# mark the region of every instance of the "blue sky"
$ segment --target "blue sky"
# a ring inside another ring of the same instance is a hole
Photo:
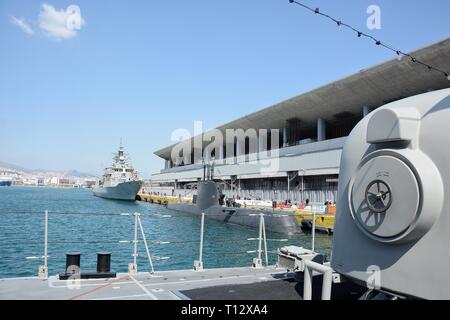
[[[98,1],[57,1],[1,0],[0,5],[0,160],[31,168],[68,169],[97,172],[110,162],[111,155],[122,138],[135,166],[146,177],[162,168],[163,163],[152,152],[171,143],[170,134],[177,128],[193,129],[194,120],[203,120],[205,129],[217,126],[285,99],[392,58],[392,53],[337,27],[328,21],[284,0]],[[321,1],[307,0],[306,4],[319,8],[405,51],[410,51],[448,37],[450,33],[450,2],[446,0],[424,1],[359,0]],[[84,23],[76,33],[59,37],[51,34],[38,17],[45,3],[57,10],[65,9],[72,4],[79,5]],[[375,4],[381,8],[381,30],[366,30],[367,6]]]

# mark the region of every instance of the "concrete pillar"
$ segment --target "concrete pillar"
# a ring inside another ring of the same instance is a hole
[[[287,173],[287,199],[289,199],[290,187],[290,176],[288,171]]]
[[[326,139],[326,123],[324,119],[320,118],[318,118],[317,121],[317,141],[322,141]]]
[[[242,180],[238,179],[238,195],[240,196],[241,189],[241,185],[240,181]]]
[[[190,152],[186,152],[186,154],[183,154],[183,159],[184,165],[192,164],[191,163],[191,154]],[[191,151],[192,153],[192,150]]]
[[[225,157],[226,161],[224,161],[224,163],[229,164],[233,164],[235,163],[236,155],[234,152],[234,141],[232,142],[226,142],[225,145],[226,146],[225,151]]]
[[[371,111],[372,111],[370,107],[366,106],[363,106],[363,117],[367,116]]]
[[[203,156],[204,158],[205,163],[209,163],[211,159],[211,150],[209,149],[205,149],[204,152]]]
[[[262,158],[267,157],[267,148],[268,150],[267,141],[268,139],[266,130],[260,130],[258,135],[257,138],[257,148],[258,158]]]
[[[220,145],[216,150],[216,158],[221,160],[222,158],[223,160],[225,156],[223,155],[225,154],[224,149],[224,145]]]
[[[288,145],[288,128],[286,127],[284,127],[282,133],[283,131],[283,147],[289,146]]]
[[[194,155],[194,158],[192,163],[195,164],[202,163],[203,149],[198,147],[194,147],[193,151]]]
[[[256,159],[259,159],[260,145],[260,135],[258,132],[256,138],[257,139],[256,142]]]
[[[263,152],[268,150],[268,134],[267,130],[263,130],[258,136],[258,152]]]
[[[245,141],[240,141],[240,139],[237,139],[236,142],[236,160],[239,164],[239,162],[243,162],[245,159]]]
[[[215,162],[220,164],[223,163],[223,160],[225,157],[224,145],[221,145],[217,147],[215,151]]]

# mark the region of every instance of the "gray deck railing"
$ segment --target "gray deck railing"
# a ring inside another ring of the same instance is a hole
[[[119,213],[115,214],[93,213],[71,213],[74,214],[97,215],[117,215],[125,217],[134,217],[133,240],[120,240],[119,243],[129,243],[133,245],[132,256],[133,260],[128,265],[128,272],[130,275],[137,274],[138,270],[138,250],[139,244],[143,243],[145,250],[145,254],[149,264],[148,272],[152,275],[155,273],[154,260],[163,260],[171,257],[157,257],[153,255],[147,237],[141,218],[143,214],[136,212],[134,213]],[[245,241],[257,241],[257,248],[254,250],[247,250],[246,254],[256,254],[252,261],[252,267],[257,268],[261,268],[269,265],[268,253],[277,253],[277,251],[268,251],[267,241],[288,241],[288,239],[268,239],[266,235],[265,220],[266,213],[260,213],[249,213],[248,216],[253,216],[259,220],[258,236],[255,238],[246,238]],[[304,300],[312,299],[312,282],[313,272],[323,274],[322,293],[322,299],[329,300],[331,296],[331,291],[333,271],[331,267],[311,261],[305,260],[304,279]],[[48,261],[49,243],[48,239],[49,229],[49,217],[53,214],[68,214],[66,213],[51,213],[44,211],[44,239],[43,243],[44,247],[44,256],[39,256],[27,257],[27,259],[42,259],[44,264],[39,266],[38,278],[48,279]],[[203,260],[204,246],[205,222],[205,213],[201,213],[200,218],[199,251],[198,260],[194,260],[193,271],[202,271],[204,268]],[[169,244],[173,242],[169,241],[152,240],[151,243],[156,244]],[[313,227],[312,236],[312,250],[314,253],[315,231]],[[173,217],[170,215],[161,215],[162,218],[168,218]],[[139,232],[141,236],[139,240]],[[285,216],[285,214],[279,216]]]
[[[119,213],[115,214],[95,213],[64,213],[58,212],[52,213],[46,210],[44,213],[44,231],[43,248],[44,254],[41,256],[29,256],[25,258],[28,260],[43,260],[43,265],[39,266],[38,276],[44,279],[48,278],[49,250],[49,243],[48,239],[49,231],[49,216],[60,214],[97,215],[110,215],[127,217],[134,217],[134,224],[132,240],[119,240],[115,242],[124,244],[128,243],[133,245],[132,254],[132,261],[128,265],[128,272],[135,275],[138,271],[139,244],[143,244],[145,249],[145,255],[149,264],[148,273],[155,274],[154,260],[163,260],[170,259],[170,257],[158,257],[153,255],[149,242],[155,245],[169,245],[177,241],[149,240],[142,221],[142,216],[150,216],[150,214],[146,215],[137,212],[133,213]],[[266,213],[258,212],[245,214],[259,220],[258,236],[254,238],[236,239],[229,239],[234,242],[241,241],[256,241],[257,243],[255,250],[246,250],[244,254],[256,254],[256,257],[252,258],[251,266],[258,268],[269,265],[268,253],[276,253],[276,250],[270,251],[268,249],[267,241],[286,242],[290,240],[286,238],[282,238],[268,239],[266,234],[265,219]],[[199,252],[198,260],[194,260],[193,270],[198,271],[203,270],[204,239],[205,229],[205,213],[202,213],[200,217]],[[171,215],[160,215],[159,218],[171,218]],[[224,239],[216,239],[212,241],[217,241],[223,243]],[[277,217],[283,217],[287,214],[274,215]],[[68,243],[85,243],[69,241]],[[97,241],[95,243],[105,243],[107,242]],[[106,243],[115,243],[113,240]],[[242,254],[240,251],[234,254]],[[139,233],[141,237],[139,240]]]

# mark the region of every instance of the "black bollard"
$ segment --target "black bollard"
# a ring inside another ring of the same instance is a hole
[[[110,271],[111,253],[107,252],[98,252],[97,255],[97,273],[109,273]]]
[[[79,274],[80,272],[80,258],[81,254],[78,252],[69,252],[71,253],[66,253],[66,272],[69,274]]]

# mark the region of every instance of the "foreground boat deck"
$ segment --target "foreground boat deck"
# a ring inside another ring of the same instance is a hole
[[[117,278],[105,279],[95,279],[71,281],[59,280],[56,276],[52,276],[47,280],[43,280],[36,277],[0,279],[0,299],[43,300],[193,300],[201,299],[210,300],[276,300],[301,299],[303,288],[302,282],[295,282],[292,274],[281,268],[267,267],[256,269],[249,267],[235,268],[211,269],[198,272],[191,270],[163,271],[152,275],[147,272],[141,272],[135,275],[131,275],[124,273],[117,274]],[[332,298],[343,299],[354,299],[361,295],[364,290],[349,283],[344,283],[335,290]],[[315,298],[320,298],[320,279],[314,279],[313,284],[313,290]]]
[[[289,277],[284,270],[273,267],[267,267],[259,269],[246,267],[238,268],[210,269],[198,272],[191,270],[166,271],[158,272],[153,275],[147,272],[141,272],[135,275],[119,273],[116,278],[104,279],[92,279],[71,281],[59,280],[57,276],[51,276],[46,281],[36,277],[0,279],[0,299],[39,299],[86,300],[111,300],[134,299],[167,300],[178,300],[191,299],[181,292],[184,291],[215,286],[228,285],[247,284],[287,278]]]

